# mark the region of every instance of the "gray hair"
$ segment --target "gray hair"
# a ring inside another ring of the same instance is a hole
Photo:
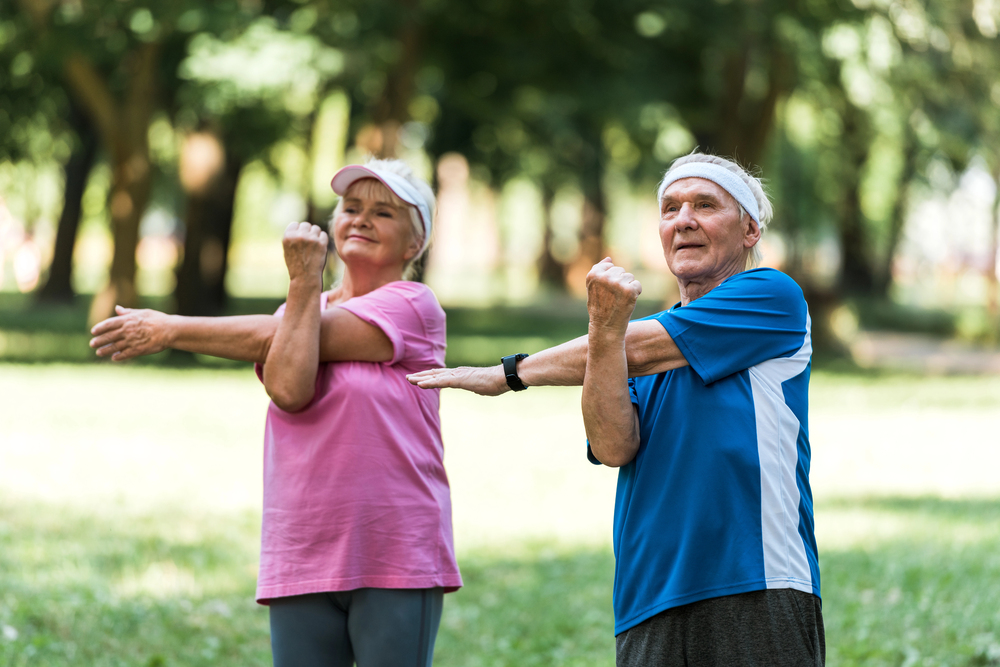
[[[416,272],[415,263],[426,251],[430,244],[424,244],[424,227],[417,208],[401,199],[387,187],[375,178],[365,178],[358,181],[350,186],[349,190],[358,187],[362,188],[362,194],[384,201],[408,212],[414,237],[421,248],[415,256],[406,261],[403,268],[403,279],[412,280]],[[426,182],[414,174],[413,170],[404,162],[397,159],[370,159],[365,162],[364,166],[392,173],[402,177],[416,189],[427,204],[431,219],[435,217],[436,200],[432,189]],[[344,197],[341,196],[332,214],[330,222],[342,211]]]
[[[759,215],[758,225],[762,236],[773,216],[773,207],[764,189],[762,179],[754,176],[734,161],[715,155],[700,153],[692,153],[676,159],[667,171],[662,182],[666,180],[673,170],[685,164],[701,162],[718,165],[737,175],[750,189],[758,205]],[[747,269],[754,268],[761,263],[762,255],[758,242],[751,250],[747,260]],[[747,213],[743,206],[737,203],[740,211],[740,221],[742,222]]]

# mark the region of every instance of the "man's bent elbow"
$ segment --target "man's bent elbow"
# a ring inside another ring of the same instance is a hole
[[[633,461],[637,453],[638,447],[632,448],[609,448],[605,450],[595,449],[591,444],[591,451],[596,459],[606,466],[614,468],[618,468],[627,465]]]

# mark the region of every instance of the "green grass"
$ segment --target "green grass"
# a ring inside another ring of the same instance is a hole
[[[257,532],[256,517],[248,514],[213,517],[171,513],[98,519],[90,515],[10,503],[0,506],[0,624],[17,629],[17,640],[0,640],[0,665],[269,665],[267,611],[252,602]],[[818,519],[849,521],[854,543],[823,547],[821,560],[829,665],[1000,665],[1000,501],[949,501],[929,497],[831,501],[820,505]],[[464,665],[613,665],[610,600],[613,559],[607,548],[561,548],[537,543],[518,546],[510,556],[487,550],[462,555],[465,589],[447,597],[434,664],[445,667]]]
[[[259,533],[260,435],[266,401],[250,370],[190,370],[100,365],[0,365],[0,666],[136,665],[268,665],[269,659],[267,610],[253,603]],[[1000,665],[1000,479],[1000,447],[1000,379],[819,373],[813,379],[812,402],[817,535],[819,539],[829,666]],[[456,543],[466,587],[447,597],[434,663],[439,666],[614,665],[611,596],[614,563],[609,544],[615,474],[582,461],[578,389],[561,388],[488,399],[452,391],[441,398],[447,461],[454,494]],[[936,494],[942,476],[964,475],[946,493]],[[902,441],[884,437],[884,432],[907,434]]]
[[[927,665],[1000,665],[1000,500],[945,500],[937,498],[876,498],[821,503],[817,511],[818,521],[842,521],[855,538],[843,545],[820,545],[829,664],[868,666]]]

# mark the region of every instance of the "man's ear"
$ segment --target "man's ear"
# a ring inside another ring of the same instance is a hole
[[[744,239],[744,247],[748,249],[753,247],[760,241],[761,235],[760,226],[753,218],[748,215],[747,218],[749,222]]]

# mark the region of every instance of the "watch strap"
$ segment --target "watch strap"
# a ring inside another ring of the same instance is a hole
[[[507,384],[510,389],[516,392],[525,390],[528,388],[519,377],[517,373],[517,362],[529,356],[528,354],[520,353],[502,357],[501,361]]]

